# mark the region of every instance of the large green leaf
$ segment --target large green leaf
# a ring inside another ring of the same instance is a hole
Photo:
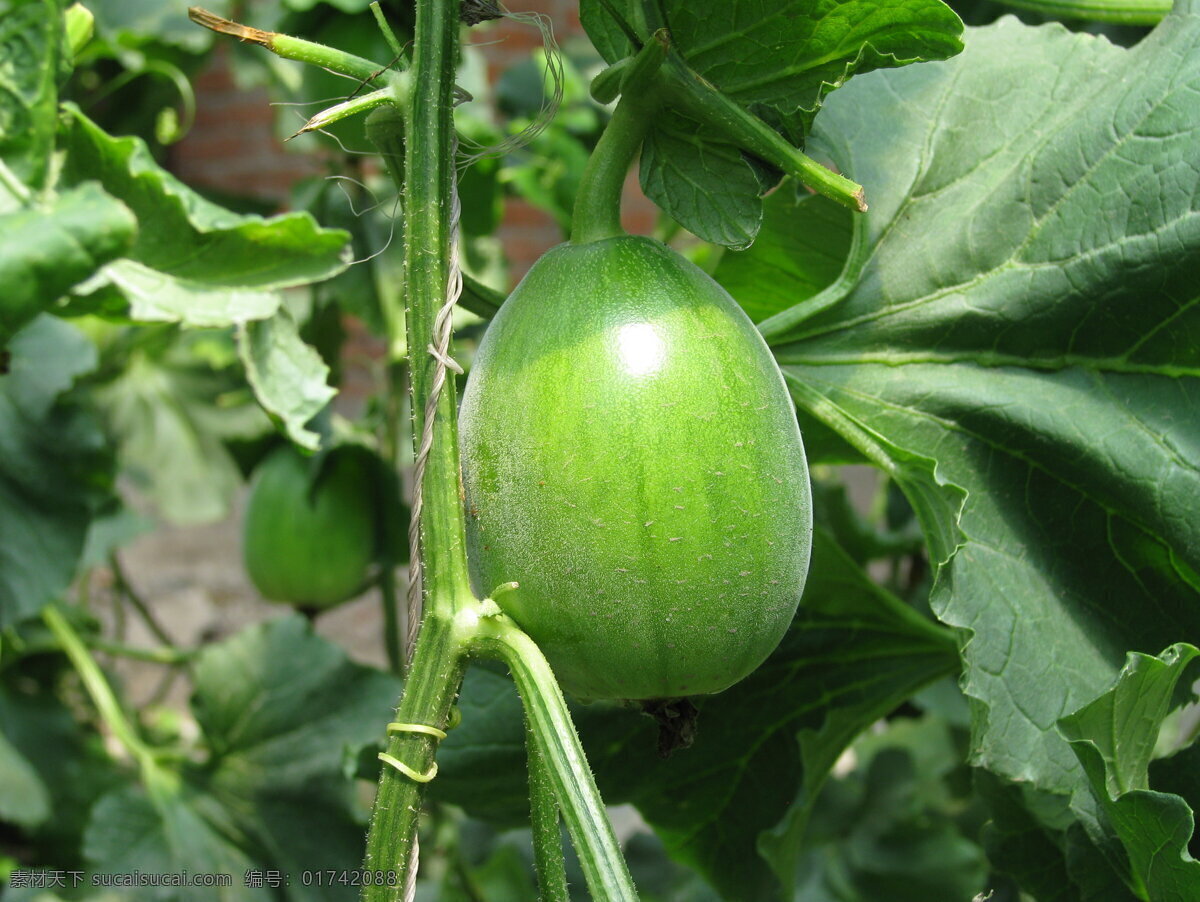
[[[110,495],[111,463],[104,438],[93,415],[70,399],[58,399],[81,376],[96,368],[96,349],[74,327],[43,313],[13,338],[8,374],[0,377],[0,627],[33,615],[65,589],[73,577],[93,514]]]
[[[201,783],[249,840],[258,860],[291,874],[322,869],[356,869],[360,864],[365,823],[346,766],[363,747],[381,741],[401,689],[398,678],[351,662],[339,648],[315,635],[304,618],[293,616],[252,627],[219,645],[206,649],[196,665],[193,709],[213,753]],[[355,899],[357,890],[350,886],[300,886],[293,880],[290,899]]]
[[[48,169],[54,140],[59,78],[66,64],[60,0],[0,0],[0,165],[7,166],[10,172],[30,187],[42,188]],[[0,209],[8,209],[9,201],[0,201]]]
[[[202,198],[156,164],[141,139],[110,137],[72,105],[63,108],[60,136],[66,155],[63,177],[67,185],[94,179],[131,209],[139,222],[138,238],[127,257],[106,267],[103,281],[116,287],[128,299],[132,319],[144,321],[178,321],[191,326],[225,326],[271,316],[280,304],[276,289],[308,283],[334,275],[347,266],[346,232],[320,229],[308,213],[294,213],[268,218],[231,212]]]
[[[814,532],[813,564],[801,609],[782,645],[753,675],[721,694],[697,701],[701,709],[695,745],[664,760],[656,753],[653,723],[630,710],[601,704],[577,707],[574,715],[605,801],[635,803],[674,857],[695,867],[730,899],[768,899],[778,892],[776,877],[757,849],[758,835],[774,826],[791,808],[798,827],[786,855],[796,855],[817,790],[838,756],[862,729],[897,706],[917,689],[956,668],[956,650],[949,636],[874,584],[824,530]],[[521,781],[523,756],[521,728],[515,696],[501,692],[496,675],[479,675],[464,689],[464,723],[445,740],[438,756],[441,771],[433,791],[479,815],[507,821],[521,816],[528,795]]]
[[[744,108],[761,115],[798,147],[803,144],[813,118],[827,94],[855,74],[926,60],[945,59],[961,51],[961,20],[942,0],[839,0],[697,4],[670,0],[653,5],[637,0],[615,0],[611,4],[644,42],[657,28],[668,26],[672,44],[690,68]],[[668,107],[657,114],[644,145],[640,173],[643,190],[675,220],[704,239],[732,247],[746,247],[754,240],[762,215],[758,177],[748,160],[713,128]],[[611,63],[630,55],[635,49],[600,0],[582,0],[580,13],[583,24],[599,52]]]
[[[1009,779],[1070,796],[1086,785],[1083,769],[1055,726],[1059,718],[1096,698],[1116,677],[1129,649],[1155,653],[1173,642],[1200,638],[1200,468],[1200,145],[1200,19],[1177,13],[1132,50],[1055,26],[1028,28],[1010,19],[969,33],[965,54],[950,62],[872,73],[833,95],[822,111],[818,139],[842,169],[866,185],[871,200],[854,289],[768,329],[797,401],[884,467],[965,490],[960,512],[951,493],[925,492],[913,500],[937,546],[945,546],[947,520],[956,524],[962,545],[939,573],[931,601],[940,618],[963,631],[964,688],[974,704],[973,761]]]
[[[18,328],[52,304],[71,287],[90,276],[102,265],[126,252],[134,240],[136,221],[128,209],[93,183],[86,183],[57,197],[45,208],[23,209],[0,215],[0,348],[4,347]]]
[[[246,776],[253,770],[258,787],[298,786],[320,774],[340,773],[346,752],[383,739],[385,727],[400,692],[400,680],[350,661],[338,647],[315,635],[303,617],[290,616],[250,627],[223,643],[207,648],[196,664],[193,710],[213,752],[215,767]]]

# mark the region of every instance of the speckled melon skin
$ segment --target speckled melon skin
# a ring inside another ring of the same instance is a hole
[[[463,399],[460,426],[472,581],[481,595],[514,580],[520,589],[500,594],[496,602],[540,644],[564,689],[581,698],[669,698],[719,692],[751,673],[779,643],[793,616],[806,578],[811,546],[811,496],[806,461],[793,407],[778,368],[757,330],[729,295],[699,269],[656,240],[625,236],[587,244],[558,246],[538,261],[495,317],[479,348]]]

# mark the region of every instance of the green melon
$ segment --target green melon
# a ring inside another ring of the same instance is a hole
[[[328,608],[359,594],[368,578],[376,547],[373,495],[373,456],[363,449],[346,447],[332,450],[315,475],[310,461],[289,445],[273,452],[256,468],[252,479],[243,522],[243,553],[246,570],[256,588],[266,599],[312,608]]]
[[[807,574],[811,542],[811,497],[806,461],[794,410],[777,366],[760,335],[732,298],[703,272],[659,242],[624,235],[588,244],[559,246],[539,260],[497,314],[481,343],[463,398],[460,423],[471,573],[475,590],[484,595],[504,582],[517,581],[519,588],[495,600],[541,646],[564,689],[582,698],[658,699],[719,692],[747,675],[778,645],[795,612]]]

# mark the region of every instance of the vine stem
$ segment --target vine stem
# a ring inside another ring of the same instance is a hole
[[[507,664],[521,695],[535,748],[554,791],[593,899],[597,902],[634,902],[638,897],[593,778],[561,690],[541,650],[510,618],[498,612],[480,618],[471,647],[475,654],[498,659]]]
[[[1117,24],[1153,26],[1171,11],[1171,3],[1166,0],[1003,0],[1006,6],[1038,12],[1053,18],[1079,19]]]
[[[154,616],[149,607],[132,586],[115,552],[109,557],[109,564],[117,587],[120,592],[132,605],[146,626],[159,642],[167,647],[174,648],[176,643]]]
[[[539,902],[570,902],[559,825],[559,811],[552,778],[541,752],[530,720],[526,716],[526,742],[530,795],[530,807],[534,864],[539,890]]]
[[[53,604],[43,608],[42,618],[71,662],[101,718],[112,734],[137,763],[143,780],[152,791],[162,787],[168,779],[166,773],[158,764],[155,753],[144,741],[127,716],[100,667],[72,625]]]
[[[403,160],[406,315],[388,320],[407,324],[416,457],[413,520],[417,535],[411,566],[420,567],[415,598],[425,600],[423,618],[416,603],[410,607],[410,623],[420,620],[420,630],[385,756],[368,838],[365,869],[396,872],[396,881],[367,881],[362,894],[365,902],[394,902],[411,897],[415,880],[418,825],[423,785],[437,775],[434,759],[438,733],[447,729],[469,653],[490,653],[506,661],[522,694],[532,734],[595,900],[635,901],[636,893],[555,678],[536,644],[491,602],[475,600],[468,578],[456,421],[455,383],[448,378],[451,310],[462,286],[456,255],[455,138],[452,113],[460,4],[455,0],[425,0],[418,4],[411,78],[393,81],[394,106],[373,112],[370,135],[383,154],[395,179],[397,161]],[[400,336],[389,335],[394,348]]]
[[[459,4],[453,0],[428,0],[418,4],[411,78],[394,82],[392,115],[373,115],[369,135],[389,163],[389,173],[398,180],[398,161],[403,160],[402,183],[397,185],[404,200],[406,317],[388,317],[390,331],[406,326],[405,346],[409,349],[413,424],[417,448],[412,511],[413,537],[410,570],[409,636],[420,622],[419,640],[411,644],[411,661],[396,720],[401,724],[446,729],[465,666],[465,647],[454,621],[458,612],[478,605],[471,592],[466,566],[464,513],[461,506],[454,382],[446,378],[450,337],[450,311],[460,289],[454,252],[454,166],[453,89],[457,53]],[[396,902],[407,897],[415,880],[417,833],[423,785],[393,765],[382,769],[369,832],[364,867],[373,871],[394,871],[400,878],[395,886],[364,886],[363,900]],[[432,775],[436,738],[426,733],[401,730],[390,737],[385,762],[401,763],[411,773]],[[393,348],[402,342],[400,335],[389,335]]]

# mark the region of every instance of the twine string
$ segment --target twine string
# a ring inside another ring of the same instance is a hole
[[[448,368],[462,374],[462,369],[449,355],[453,310],[462,292],[462,277],[459,251],[461,206],[456,182],[452,180],[451,196],[450,243],[447,284],[444,301],[435,318],[432,331],[433,340],[426,349],[436,364],[425,404],[421,435],[413,468],[413,498],[408,535],[410,551],[409,579],[407,593],[407,624],[405,648],[406,660],[411,662],[416,639],[420,626],[423,604],[423,568],[420,545],[420,523],[423,506],[423,487],[425,470],[433,442],[433,429],[439,401],[445,386]]]

